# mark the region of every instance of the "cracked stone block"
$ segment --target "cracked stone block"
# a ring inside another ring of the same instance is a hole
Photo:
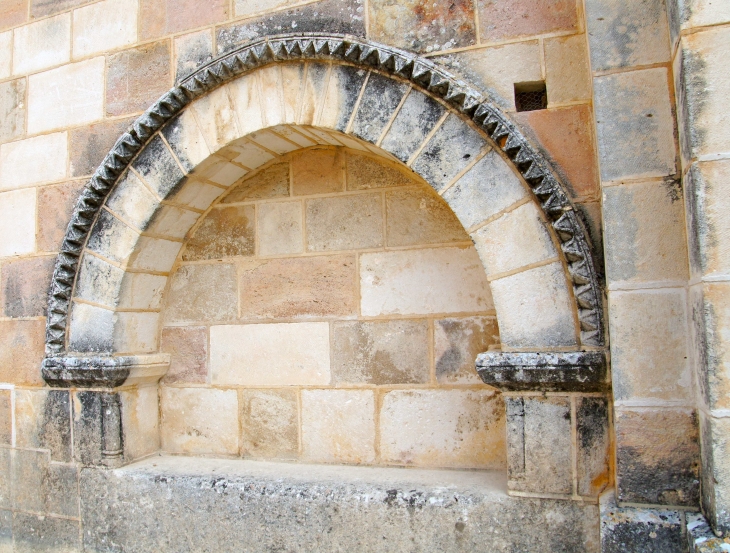
[[[171,355],[170,366],[162,382],[170,384],[175,383],[205,383],[207,376],[208,337],[207,332],[207,327],[169,327],[162,328],[160,350]]]
[[[80,524],[79,520],[39,516],[17,512],[13,516],[13,541],[15,553],[49,553],[61,551],[72,553],[80,553],[82,550]]]
[[[359,190],[372,189],[410,185],[414,182],[412,176],[405,173],[399,168],[383,164],[381,159],[373,159],[373,158],[348,152],[346,158],[346,176],[347,190]]]
[[[295,390],[281,389],[257,389],[241,391],[241,405],[242,451],[244,457],[271,459],[294,459],[298,456],[299,446],[299,427],[297,395]]]
[[[33,184],[50,181],[56,181],[66,177],[66,167],[68,159],[67,132],[59,132],[35,137],[6,144],[0,145],[0,190],[6,190],[18,188]],[[45,152],[43,156],[36,155],[40,151]]]
[[[242,76],[223,87],[228,89],[228,94],[233,107],[240,135],[243,136],[265,127],[263,119],[261,96],[256,74]],[[223,98],[217,102],[221,105],[217,109],[218,117],[223,118],[227,121],[232,117]],[[217,108],[214,106],[203,103],[200,108],[209,112]],[[215,129],[209,129],[209,134]]]
[[[355,136],[372,143],[376,142],[379,138],[407,90],[408,86],[404,84],[383,76],[373,73],[369,78],[353,121],[352,132]]]
[[[225,21],[231,16],[229,2],[222,0],[213,0],[209,2],[201,3],[196,0],[140,0],[140,36],[142,40],[153,39],[164,35],[173,34],[200,27],[204,27]]]
[[[4,142],[8,142],[21,137],[25,134],[26,113],[27,111],[25,100],[26,90],[26,79],[17,79],[0,84],[0,141]],[[0,47],[3,46],[2,35],[0,35]],[[2,65],[0,60],[0,76],[2,73]]]
[[[344,188],[344,176],[345,156],[342,150],[324,149],[322,150],[311,150],[292,156],[291,163],[292,194],[296,196],[341,192]]]
[[[354,318],[357,313],[356,283],[357,279],[355,257],[351,255],[331,255],[313,257],[263,260],[258,260],[241,264],[239,272],[240,317],[244,319],[300,319],[324,317],[337,317]]]
[[[65,390],[33,389],[16,389],[15,396],[16,445],[21,448],[46,449],[50,451],[51,460],[62,462],[71,462],[71,406],[69,392]]]
[[[278,323],[211,326],[210,331],[210,352],[211,382],[216,385],[251,386],[324,385],[330,384],[330,349],[329,322],[302,322],[298,323]]]
[[[47,293],[48,284],[51,280],[55,260],[51,257],[36,257],[5,262],[0,265],[0,298],[2,298],[2,311],[5,316],[15,318],[44,316],[46,313]]]
[[[260,101],[262,117],[264,122],[264,127],[276,126],[282,123],[286,122],[285,111],[280,92],[283,88],[281,71],[279,65],[272,65],[261,69],[257,71],[257,76],[261,90]]]
[[[237,298],[236,267],[231,264],[199,265],[186,265],[179,268],[172,277],[172,281],[167,294],[165,313],[165,323],[176,323],[202,321],[213,322],[231,320],[235,319],[237,315]],[[210,294],[210,282],[215,282],[216,294]]]
[[[363,69],[340,65],[332,65],[326,97],[319,120],[319,126],[344,132],[350,120],[365,79],[368,73]]]
[[[274,164],[259,172],[250,177],[246,176],[239,183],[232,185],[230,190],[227,194],[220,202],[223,204],[250,201],[258,199],[265,199],[283,197],[289,197],[289,184],[290,164],[286,162]]]
[[[130,126],[133,121],[130,117],[108,121],[103,121],[79,128],[71,129],[69,133],[70,176],[75,177],[90,175],[96,170],[117,140]]]
[[[209,62],[213,59],[213,36],[211,30],[204,30],[176,37],[174,41],[175,55],[175,64],[176,70],[175,81],[180,82],[195,71],[199,67]]]
[[[20,27],[14,31],[13,68],[13,74],[18,75],[40,71],[47,68],[69,62],[71,46],[71,13],[67,13],[45,19]]]
[[[172,83],[171,74],[171,50],[169,40],[156,43],[148,44],[110,55],[107,59],[106,66],[106,116],[121,115],[143,111],[170,88]]]
[[[395,191],[387,191],[385,195],[386,217],[386,242],[388,246],[409,246],[421,244],[444,243],[463,241],[468,241],[469,237],[449,206],[439,197],[423,187],[417,189],[403,189]]]
[[[306,248],[308,252],[319,252],[381,247],[384,241],[382,199],[379,193],[310,199],[306,201],[305,208]]]
[[[73,58],[81,58],[126,46],[135,43],[137,39],[137,27],[139,0],[105,0],[73,11]]]
[[[435,373],[438,382],[442,384],[481,384],[481,380],[475,369],[475,361],[478,354],[489,350],[490,346],[499,345],[499,337],[497,323],[495,317],[467,317],[461,318],[438,319],[434,321],[434,351]]]
[[[236,390],[229,390],[198,388],[177,388],[161,387],[160,400],[162,416],[160,433],[162,450],[170,453],[234,455],[239,454],[239,439],[238,400]],[[215,405],[215,409],[211,410],[210,405]]]
[[[202,221],[193,234],[187,241],[182,256],[182,261],[197,261],[240,256],[252,256],[255,252],[255,208],[252,204],[242,206],[229,206],[212,209]]]
[[[40,364],[44,356],[44,348],[45,320],[11,320],[0,321],[0,382],[19,384],[39,385],[43,383],[40,373]]]

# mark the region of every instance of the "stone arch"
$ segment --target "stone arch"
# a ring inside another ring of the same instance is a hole
[[[132,292],[148,288],[144,281],[167,278],[183,237],[195,220],[194,214],[209,205],[230,183],[283,149],[307,146],[305,139],[366,149],[404,162],[442,195],[473,237],[491,282],[505,351],[559,351],[597,348],[604,345],[601,292],[586,231],[548,163],[531,147],[514,125],[484,96],[430,62],[403,51],[350,37],[303,35],[261,39],[207,64],[167,93],[120,138],[81,194],[59,254],[50,290],[44,375],[54,385],[94,384],[94,379],[80,379],[71,369],[84,366],[84,355],[153,353],[157,347],[125,333],[125,328],[156,329],[154,295]],[[518,189],[510,181],[489,181],[490,172],[507,169],[523,181]],[[99,386],[118,382],[130,357],[117,357],[105,363],[120,370],[117,380],[99,382]],[[500,297],[522,297],[521,302],[500,308]],[[162,221],[174,228],[173,235],[158,232]],[[71,353],[74,361],[59,361]]]

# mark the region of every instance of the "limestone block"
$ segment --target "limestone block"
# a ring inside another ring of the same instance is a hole
[[[157,198],[139,178],[136,173],[128,170],[119,180],[107,198],[106,207],[126,222],[130,224],[140,231],[145,229],[149,220],[160,205]]]
[[[605,219],[606,269],[609,282],[615,285],[621,282],[636,282],[670,280],[683,280],[687,278],[687,251],[684,228],[684,203],[682,199],[682,189],[678,183],[664,184],[654,182],[650,183],[605,187],[603,193],[603,207]]]
[[[11,448],[0,448],[0,508],[5,509],[12,509],[11,477]],[[4,553],[13,553],[12,546],[12,533],[10,536],[10,548],[7,550],[0,549]],[[4,541],[0,541],[0,545],[5,545]],[[0,534],[3,539],[7,536]],[[11,512],[9,511],[0,511],[1,512]],[[2,529],[5,530],[4,526]]]
[[[525,35],[537,35],[551,32],[577,30],[578,26],[578,17],[576,5],[571,2],[562,2],[558,0],[520,0],[507,4],[485,0],[478,0],[478,12],[481,24],[480,29],[480,36],[483,42],[492,42]]]
[[[26,189],[0,193],[0,235],[4,237],[0,244],[0,257],[33,252],[36,248],[35,238],[36,216],[36,193],[34,189]]]
[[[167,199],[172,202],[200,210],[204,210],[208,208],[214,200],[217,198],[225,191],[219,187],[208,184],[195,179],[187,178],[170,194]]]
[[[145,148],[134,161],[131,166],[145,182],[161,199],[165,199],[184,177],[183,173],[171,152],[158,134],[147,144]]]
[[[391,384],[428,383],[430,375],[428,325],[426,320],[390,320],[392,321],[350,322],[336,322],[333,326],[333,348],[332,379],[334,384],[371,384],[380,385]]]
[[[139,234],[109,212],[105,210],[101,210],[96,223],[92,230],[87,246],[88,249],[106,258],[116,262],[123,263],[127,261],[132,253],[139,239]]]
[[[13,544],[15,553],[29,553],[59,551],[74,553],[80,553],[82,550],[80,524],[79,520],[41,516],[17,512],[13,516]]]
[[[159,313],[151,312],[120,312],[115,314],[115,322],[113,342],[114,351],[121,353],[151,353],[157,349],[158,336]]]
[[[0,445],[12,445],[13,441],[13,420],[12,397],[13,391],[9,389],[2,389],[0,392]]]
[[[426,138],[445,112],[445,108],[436,101],[422,93],[415,90],[411,90],[382,141],[381,147],[402,161],[406,163]]]
[[[12,31],[8,31],[0,34],[0,78],[4,79],[10,76],[12,71],[12,67],[13,35]]]
[[[79,264],[78,274],[74,290],[74,297],[83,300],[105,305],[112,309],[118,304],[121,284],[125,274],[123,270],[87,252],[82,258]]]
[[[529,202],[505,214],[470,234],[489,277],[507,272],[552,258],[558,255],[539,209],[533,202]]]
[[[25,139],[0,146],[0,190],[14,189],[41,182],[59,180],[65,177],[68,153],[68,136],[66,132],[62,132]],[[44,155],[37,154],[42,151]]]
[[[46,504],[46,510],[51,514],[75,518],[79,516],[78,489],[78,467],[74,464],[65,464],[50,462],[46,478],[47,491]]]
[[[207,378],[208,336],[206,327],[168,327],[162,329],[160,344],[160,350],[171,355],[170,368],[163,379],[163,383],[205,383]]]
[[[676,408],[617,408],[615,412],[615,423],[617,462],[617,498],[622,502],[690,506],[697,506],[699,498],[699,464],[700,456],[697,418],[694,411]]]
[[[299,145],[286,139],[279,135],[271,131],[271,129],[267,129],[260,131],[254,131],[246,137],[258,145],[259,145],[277,154],[282,155],[293,151],[299,149]]]
[[[288,75],[289,71],[298,73],[303,72],[303,67],[300,63],[294,65],[282,65],[281,69],[285,80],[285,108],[287,115],[287,119],[294,118],[293,114],[296,109],[296,96],[299,92],[298,83],[295,89],[292,79]],[[292,125],[280,125],[270,129],[271,131],[288,140],[302,147],[309,147],[318,144],[311,135],[305,135],[303,132]]]
[[[182,255],[183,261],[195,261],[240,256],[250,256],[255,254],[255,207],[251,205],[228,206],[211,210],[189,238]]]
[[[255,200],[289,196],[289,163],[283,162],[274,164],[259,172],[250,177],[247,177],[232,187],[225,197],[221,201],[222,204]],[[263,208],[263,204],[259,207]]]
[[[158,391],[157,385],[137,387],[131,390],[120,392],[122,419],[124,454],[125,461],[131,461],[159,451],[160,447],[160,436]]]
[[[491,294],[484,271],[474,248],[438,248],[361,254],[360,261],[361,311],[364,316],[373,316],[389,314],[411,314],[479,312],[492,308]]]
[[[40,71],[47,68],[66,63],[70,60],[71,32],[71,13],[67,13],[25,25],[14,30],[13,55],[13,74],[17,75]]]
[[[614,396],[617,401],[643,399],[691,401],[692,378],[688,360],[686,294],[682,289],[619,291],[610,292],[610,331],[613,338],[611,352],[614,387]]]
[[[303,458],[311,462],[345,463],[352,464],[369,464],[375,460],[375,402],[373,392],[368,390],[301,390],[301,418]]]
[[[237,455],[239,451],[239,429],[237,392],[233,390],[198,388],[178,388],[160,387],[161,419],[160,424],[161,446],[163,451],[185,454],[202,454]]]
[[[264,164],[274,159],[273,155],[255,144],[247,140],[239,140],[223,150],[219,152],[219,155],[224,156],[232,162],[241,165],[250,170],[255,169]],[[243,174],[242,172],[234,181],[241,177]]]
[[[478,354],[487,351],[491,345],[499,345],[499,337],[497,323],[495,317],[469,317],[467,318],[456,318],[442,319],[434,321],[434,352],[435,372],[438,382],[444,384],[480,384],[481,380],[475,369],[475,361]]]
[[[173,264],[177,257],[182,245],[180,242],[154,238],[144,236],[139,238],[135,253],[130,259],[129,266],[134,269],[140,269],[148,271],[165,272],[169,272]]]
[[[669,39],[669,29],[665,2],[661,0],[646,0],[629,5],[619,2],[603,0],[587,0],[585,9],[591,16],[586,18],[588,26],[588,36],[590,44],[592,67],[593,71],[604,71],[617,68],[648,65],[670,61]]]
[[[265,127],[263,117],[260,93],[256,75],[243,75],[222,88],[228,90],[236,120],[240,131],[239,135],[235,137],[243,136]],[[222,105],[218,110],[223,121],[230,124],[231,116],[225,103],[225,99],[221,97],[218,101]],[[201,111],[209,112],[214,108],[209,104],[202,103]],[[210,122],[201,122],[201,125],[210,126]],[[213,132],[212,127],[209,132]]]
[[[3,4],[0,13],[0,28],[4,29],[16,26],[25,23],[28,18],[28,8],[26,0],[12,0]]]
[[[234,320],[237,314],[237,296],[236,269],[234,265],[218,263],[217,264],[185,265],[179,268],[174,274],[166,296],[165,321],[169,323],[176,323],[202,321],[212,322]],[[211,288],[211,284],[215,282],[215,294]]]
[[[70,176],[76,177],[89,175],[93,173],[101,163],[118,138],[127,130],[133,119],[128,118],[107,121],[103,121],[86,126],[69,130],[69,136]]]
[[[373,73],[369,78],[353,121],[352,131],[354,135],[374,144],[379,138],[407,90],[408,86],[380,75]]]
[[[384,394],[380,416],[380,454],[386,463],[406,465],[492,469],[501,469],[505,465],[504,422],[504,407],[500,397],[490,390],[396,390]]]
[[[668,86],[667,70],[663,68],[653,68],[598,77],[594,79],[595,112],[602,179],[610,181],[628,178],[658,177],[675,174],[675,159],[674,122]]]
[[[87,0],[29,0],[31,18],[39,18],[68,10],[71,8],[87,3]]]
[[[132,44],[137,41],[137,24],[139,0],[105,0],[99,3],[77,9],[73,13],[73,57],[77,59]]]
[[[357,297],[356,286],[357,278],[355,257],[350,255],[265,260],[241,264],[239,275],[240,307],[240,316],[244,319],[300,319],[337,316],[348,318],[356,317],[357,311]]]
[[[557,262],[491,281],[490,285],[498,318],[501,343],[508,347],[521,347],[568,346],[576,344],[576,331],[573,317],[571,301],[568,295],[566,277],[561,263]]]
[[[11,463],[11,483],[13,499],[13,505],[15,509],[40,513],[48,513],[70,517],[78,517],[78,472],[76,466],[56,463],[51,463],[47,451],[12,449],[10,453]]]
[[[538,41],[524,41],[487,48],[482,48],[436,57],[434,59],[488,91],[492,101],[504,109],[510,111],[515,111],[514,94],[514,83],[536,82],[543,80],[540,49]]]
[[[26,112],[25,96],[26,94],[26,79],[17,79],[9,81],[0,84],[0,141],[4,143],[21,137],[25,134]],[[0,35],[0,48],[3,48],[2,39],[2,35]],[[2,75],[2,62],[0,58],[0,75]]]
[[[69,392],[65,390],[39,389],[15,389],[15,408],[16,446],[21,448],[50,450],[50,460],[65,462],[71,462],[71,406]]]
[[[228,87],[223,86],[199,98],[187,108],[195,111],[195,118],[202,132],[209,150],[214,153],[246,133],[239,132],[236,123],[236,114],[233,110],[228,92]],[[234,92],[233,97],[236,97]]]
[[[187,233],[200,217],[199,213],[173,206],[165,205],[157,210],[152,217],[147,223],[147,232],[172,238],[181,239],[185,237]]]
[[[295,75],[304,80],[300,93],[296,96],[300,97],[297,103],[297,113],[296,118],[292,121],[304,125],[316,125],[320,116],[327,93],[327,81],[331,65],[327,64],[313,63],[307,63],[305,76]],[[290,108],[285,111],[290,111]]]
[[[346,184],[347,190],[361,190],[400,186],[405,186],[413,183],[414,181],[412,176],[406,174],[395,167],[383,164],[381,160],[347,152],[346,161]]]
[[[601,397],[576,397],[576,419],[577,493],[582,496],[595,497],[608,485],[611,479],[609,463],[611,452],[611,439],[609,425],[609,410],[608,399]]]
[[[730,439],[730,426],[728,418],[717,418],[708,416],[700,410],[700,428],[702,444],[701,453],[701,472],[702,476],[701,493],[701,503],[703,511],[713,524],[714,529],[722,532],[726,539],[730,528],[730,514],[726,501],[730,479]]]
[[[76,352],[111,352],[113,347],[114,311],[81,303],[74,303],[71,308],[69,336],[69,350]]]
[[[241,391],[241,405],[242,453],[244,457],[262,458],[269,459],[276,458],[293,459],[298,456],[299,446],[299,420],[297,394],[295,390],[281,389],[255,389]]]
[[[478,224],[527,197],[527,193],[523,184],[512,168],[495,151],[491,151],[482,158],[449,188],[442,196],[466,229]]]
[[[512,396],[504,398],[507,405],[507,434],[509,477],[509,489],[534,493],[570,494],[572,490],[571,431],[571,412],[570,401],[568,397],[553,396],[549,397],[529,396],[525,397]]]
[[[384,244],[382,199],[379,193],[311,199],[305,202],[306,248],[308,252],[346,250],[379,247]]]
[[[2,298],[2,314],[7,317],[36,317],[45,315],[48,290],[55,261],[53,257],[35,257],[5,262],[0,267],[0,298]]]
[[[546,76],[546,86],[548,93],[548,105],[551,107],[556,104],[586,100],[590,100],[592,95],[591,86],[591,67],[589,61],[585,35],[579,34],[571,36],[550,38],[544,41]]]
[[[103,110],[104,100],[104,57],[99,57],[88,60],[63,66],[46,72],[29,76],[28,93],[28,133],[35,133],[83,124],[100,119],[104,116]]]
[[[683,10],[682,27],[688,29],[696,27],[709,26],[716,24],[730,22],[730,7],[726,4],[719,4],[710,0],[682,0]]]
[[[298,201],[292,202],[280,202],[260,204],[257,217],[258,249],[259,256],[299,253],[303,252],[302,221],[302,204]]]
[[[344,190],[344,173],[345,155],[341,151],[329,149],[311,150],[294,156],[291,161],[292,181],[293,185],[292,189],[293,195],[305,195],[338,192]]]
[[[274,64],[260,69],[257,73],[261,89],[261,94],[260,99],[263,118],[266,127],[273,126],[286,122],[284,107],[282,100],[282,75],[278,64]]]
[[[196,0],[140,0],[140,29],[141,39],[148,39],[184,31],[195,28],[203,27],[224,21],[229,17],[230,10],[228,2],[221,0],[212,0],[211,2],[201,3]]]
[[[329,324],[320,322],[282,323],[211,326],[210,331],[210,349],[211,383],[218,385],[280,386],[285,385],[327,385],[330,381],[330,351]]]
[[[206,144],[202,133],[196,121],[192,110],[186,109],[178,116],[167,124],[161,132],[167,142],[175,155],[186,172],[190,172],[211,154]]]
[[[326,98],[320,115],[319,126],[334,129],[341,132],[345,132],[361,90],[367,73],[364,69],[342,65],[333,65],[331,71]]]
[[[224,160],[215,156],[212,156],[200,164],[192,174],[198,178],[207,180],[224,187],[228,187],[240,179],[249,172],[247,169]]]
[[[459,221],[446,203],[428,190],[423,188],[411,189],[391,191],[385,193],[386,209],[386,242],[388,246],[404,246],[421,244],[444,243],[459,241],[465,241],[469,239]]]
[[[437,191],[440,191],[454,180],[487,145],[485,139],[475,130],[455,115],[451,113],[432,137],[412,164],[412,169]]]
[[[178,83],[195,71],[201,66],[211,61],[213,57],[213,36],[211,30],[203,30],[176,37],[174,40],[175,64],[176,69],[175,80]]]
[[[553,162],[554,169],[562,179],[572,197],[579,199],[599,199],[599,170],[597,165],[595,140],[593,130],[593,113],[588,105],[579,105],[554,109],[526,111],[516,114],[515,118],[529,139],[533,139],[547,159]]]

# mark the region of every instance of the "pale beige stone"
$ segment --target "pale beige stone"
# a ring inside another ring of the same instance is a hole
[[[284,389],[254,389],[241,391],[241,400],[242,455],[257,458],[276,458],[293,459],[297,457],[299,446],[299,423],[297,394],[296,390]]]
[[[109,195],[105,204],[107,208],[140,231],[145,229],[149,220],[160,204],[158,199],[142,182],[134,172],[128,170],[120,179]]]
[[[257,224],[258,223],[259,255],[273,255],[299,253],[303,252],[302,223],[302,204],[298,201],[292,202],[280,202],[259,204]]]
[[[247,139],[241,139],[232,144],[218,154],[226,157],[232,162],[241,165],[250,170],[255,169],[268,162],[274,159],[273,155],[264,149],[257,145]]]
[[[35,189],[20,190],[0,193],[0,235],[2,239],[0,243],[0,257],[35,252],[36,244],[35,236],[36,230],[36,193]]]
[[[165,128],[162,132],[170,145],[173,152],[180,161],[185,170],[190,171],[195,168],[211,155],[202,133],[198,125],[192,110],[185,109],[178,117]]]
[[[222,204],[250,201],[258,199],[265,199],[289,196],[289,163],[283,162],[271,165],[251,176],[247,176],[234,186],[231,187],[230,191],[221,201]]]
[[[265,126],[264,125],[260,97],[256,74],[241,76],[231,83],[227,85],[229,91],[239,128],[242,137]]]
[[[269,386],[286,385],[327,385],[330,381],[329,323],[283,323],[211,326],[210,331],[210,358],[212,384]]]
[[[104,0],[104,1],[80,8],[73,12],[73,58],[80,58],[114,49],[137,42],[137,20],[139,8],[139,0]]]
[[[122,283],[119,296],[118,306],[122,308],[151,309],[159,309],[162,300],[162,296],[167,282],[167,277],[145,273],[138,273],[125,273]]]
[[[684,290],[661,289],[661,290],[613,291],[609,293],[611,348],[611,364],[614,377],[614,396],[616,401],[637,400],[667,400],[690,401],[692,394],[691,372],[688,360],[687,339],[689,331],[687,326],[686,295]]]
[[[730,22],[730,4],[713,0],[685,0],[681,3],[684,4],[687,15],[686,20],[682,22],[682,27],[689,29],[695,27],[709,26],[717,24]]]
[[[202,321],[210,322],[227,321],[235,319],[237,312],[237,298],[236,267],[231,264],[214,263],[216,264],[185,265],[179,268],[173,275],[166,297],[166,305],[164,313],[165,322],[174,323]],[[213,289],[211,283],[215,283]]]
[[[575,345],[577,341],[573,307],[568,290],[568,285],[562,264],[556,262],[492,281],[490,285],[498,318],[501,341],[504,346],[523,348],[566,346]]]
[[[468,241],[469,237],[452,210],[440,197],[424,187],[409,189],[385,192],[386,208],[386,241],[388,246],[403,246],[461,241]]]
[[[28,133],[37,133],[69,126],[76,126],[103,118],[105,87],[104,79],[105,63],[103,56],[68,65],[29,77],[28,94]]]
[[[41,182],[60,180],[66,176],[68,151],[68,139],[66,131],[27,139],[0,145],[0,190],[14,189]],[[43,151],[43,155],[37,154]]]
[[[201,215],[192,211],[173,206],[166,205],[156,211],[149,222],[146,230],[150,233],[180,239],[184,237],[192,226]]]
[[[577,34],[566,37],[557,37],[545,40],[546,87],[548,94],[548,105],[585,100],[590,100],[592,96],[590,66],[585,35]]]
[[[124,455],[126,460],[131,460],[143,457],[158,451],[160,447],[158,390],[157,385],[140,387],[120,393],[122,405],[122,425],[124,432]]]
[[[482,312],[492,308],[491,296],[485,273],[474,248],[457,248],[451,247],[361,254],[360,261],[361,310],[363,315],[448,313],[469,312]]]
[[[534,202],[529,202],[505,214],[471,234],[480,258],[486,269],[487,274],[491,276],[510,271],[538,262],[557,257],[557,252],[547,229],[547,224],[542,220],[540,211]]]
[[[239,451],[238,399],[236,390],[226,390],[199,388],[174,388],[162,387],[160,396],[161,414],[161,446],[163,451],[185,454],[209,454],[236,455]]]
[[[248,16],[253,14],[257,14],[270,11],[292,5],[302,2],[302,0],[235,0],[235,13],[236,17]]]
[[[150,353],[156,351],[158,343],[157,337],[158,335],[159,313],[151,312],[120,312],[115,314],[116,321],[113,340],[115,352],[124,353]]]
[[[0,34],[0,79],[5,79],[11,75],[12,65],[12,45],[13,35],[12,31],[8,31]]]
[[[261,109],[263,114],[264,122],[266,127],[274,126],[285,122],[284,106],[282,102],[282,76],[279,64],[274,64],[264,68],[257,72],[262,92],[261,97]]]
[[[298,110],[297,123],[304,125],[313,125],[315,124],[323,103],[326,97],[328,75],[330,71],[330,65],[321,63],[309,63],[307,69],[306,78],[298,95]]]
[[[296,123],[299,112],[298,110],[300,97],[300,93],[305,74],[305,68],[304,64],[296,63],[291,64],[281,64],[281,68],[283,85],[283,96],[284,110],[287,123]],[[292,130],[296,135],[296,142],[301,144],[302,135]],[[306,145],[306,146],[313,145],[314,142]],[[283,127],[276,127],[280,129]]]
[[[375,461],[375,424],[374,420],[375,404],[373,392],[364,390],[303,390],[301,396],[302,438],[303,456],[307,461],[318,462],[360,464],[369,464]]]
[[[240,179],[249,172],[249,170],[224,160],[216,156],[212,156],[197,166],[193,174],[198,177],[207,180],[225,187],[229,186]],[[220,155],[223,151],[218,152]]]
[[[384,462],[403,465],[495,469],[502,469],[505,465],[505,442],[504,407],[500,397],[490,390],[396,390],[384,395],[380,416],[380,452]]]
[[[13,74],[18,75],[37,71],[68,62],[70,58],[71,42],[71,13],[66,13],[14,29],[13,58]]]
[[[401,186],[406,186],[417,182],[415,175],[409,175],[393,166],[382,163],[382,160],[369,157],[348,152],[346,158],[346,178],[348,190],[360,190],[378,188]]]
[[[496,319],[492,317],[445,318],[434,321],[434,361],[436,378],[442,384],[481,384],[481,380],[475,368],[475,361],[478,354],[489,350],[490,346],[499,344],[499,336]]]
[[[343,152],[331,149],[317,149],[299,153],[292,157],[291,164],[293,191],[293,195],[303,195],[339,192],[344,189],[344,169],[345,157]]]
[[[200,181],[195,179],[187,179],[178,191],[172,197],[168,197],[169,201],[201,210],[207,209],[213,201],[223,193],[224,189]]]
[[[382,199],[379,193],[318,198],[307,200],[305,206],[306,212],[305,219],[307,251],[312,252],[332,251],[379,247],[383,245],[383,218]],[[296,191],[296,179],[294,186]]]
[[[236,117],[228,93],[228,88],[224,86],[213,91],[193,102],[189,108],[193,110],[210,152],[214,153],[242,135],[237,128]]]
[[[179,242],[142,236],[137,242],[134,253],[129,260],[130,267],[137,269],[162,272],[169,272],[180,250],[182,244]]]
[[[290,141],[271,131],[271,129],[267,129],[262,131],[256,131],[249,134],[248,138],[255,143],[277,154],[282,155],[293,151],[299,149],[299,145]]]

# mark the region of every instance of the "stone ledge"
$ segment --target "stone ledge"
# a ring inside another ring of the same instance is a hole
[[[43,360],[42,365],[42,376],[51,387],[114,388],[124,385],[151,383],[158,381],[167,371],[170,361],[170,354],[152,354],[146,355],[107,357],[103,356],[83,357],[85,356],[50,357]]]
[[[503,391],[551,391],[574,392],[593,392],[604,391],[608,389],[606,357],[604,351],[577,351],[573,352],[536,353],[526,352],[487,352],[477,355],[476,368],[484,383],[497,387]]]
[[[720,538],[716,537],[707,521],[701,513],[686,513],[686,520],[687,534],[689,553],[725,553],[730,552],[730,537]]]

